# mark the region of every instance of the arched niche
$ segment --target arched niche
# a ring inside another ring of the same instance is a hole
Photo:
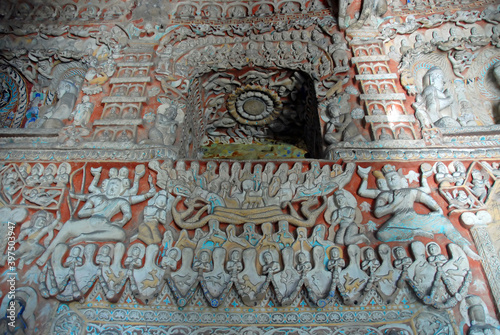
[[[322,143],[316,96],[313,79],[307,74],[297,70],[277,68],[246,67],[240,70],[235,69],[217,72],[208,72],[196,78],[191,82],[187,98],[186,123],[183,132],[183,146],[181,150],[181,156],[192,158],[247,159],[279,159],[322,158]]]

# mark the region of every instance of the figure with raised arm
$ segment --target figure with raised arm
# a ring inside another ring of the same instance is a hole
[[[71,219],[65,223],[58,234],[53,240],[37,262],[41,266],[46,262],[58,244],[65,243],[69,240],[69,244],[73,244],[85,241],[86,242],[109,241],[123,242],[126,238],[125,230],[122,227],[129,222],[132,217],[131,205],[139,203],[153,196],[156,192],[151,175],[149,179],[150,190],[144,194],[125,197],[120,195],[122,188],[122,181],[118,178],[113,178],[108,180],[104,193],[92,194],[77,194],[70,192],[70,197],[87,201],[78,213],[79,219]],[[118,220],[110,221],[118,213],[122,213],[122,218]]]
[[[419,236],[433,238],[434,234],[444,234],[448,239],[462,248],[468,256],[476,260],[481,258],[470,248],[470,242],[460,235],[448,218],[444,216],[441,208],[438,204],[430,195],[430,187],[427,191],[425,187],[417,188],[413,188],[403,187],[402,178],[392,165],[385,165],[382,169],[390,190],[381,192],[376,198],[375,203],[374,215],[378,218],[391,214],[392,215],[379,229],[376,234],[377,239],[383,242],[402,241],[410,241]],[[422,203],[432,211],[427,214],[417,214],[414,209],[414,203]]]

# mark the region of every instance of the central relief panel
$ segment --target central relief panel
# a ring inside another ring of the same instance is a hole
[[[311,160],[305,163],[185,161],[167,161],[131,166],[85,164],[71,167],[9,164],[2,173],[14,176],[25,186],[11,194],[10,206],[22,211],[35,211],[50,221],[40,234],[57,235],[31,254],[20,254],[24,263],[36,263],[41,297],[59,300],[52,333],[61,333],[67,327],[87,329],[94,333],[113,331],[122,334],[140,330],[136,320],[151,320],[151,329],[170,328],[171,333],[202,333],[235,326],[234,334],[244,334],[243,330],[263,334],[264,327],[276,334],[298,325],[314,330],[313,334],[339,334],[370,330],[374,334],[420,334],[429,322],[439,325],[441,334],[451,334],[457,325],[448,312],[452,308],[466,310],[473,302],[471,278],[482,279],[477,254],[472,248],[468,231],[453,223],[442,210],[443,200],[429,193],[441,179],[428,163],[420,165],[420,174],[408,164],[394,165],[349,163],[342,165]],[[41,171],[73,171],[60,186],[46,186],[33,178]],[[33,191],[57,192],[60,201],[46,208]],[[459,182],[476,182],[478,165],[472,164]],[[251,97],[242,102],[262,111],[267,99]],[[75,191],[61,193],[70,184]],[[19,282],[26,283],[30,277],[23,276]],[[493,184],[498,177],[487,175]]]
[[[321,157],[321,147],[315,147],[314,143],[322,143],[319,139],[321,135],[313,82],[309,75],[299,71],[249,67],[241,70],[230,70],[226,72],[214,72],[203,75],[200,79],[201,107],[205,126],[201,147],[198,152],[198,158],[256,159],[295,158]],[[306,131],[313,127],[315,131]]]

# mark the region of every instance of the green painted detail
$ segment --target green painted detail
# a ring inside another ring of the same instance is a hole
[[[261,143],[245,144],[231,144],[213,143],[209,146],[205,146],[201,147],[203,158],[217,158],[224,159],[247,160],[270,159],[305,158],[307,151],[298,147],[288,144]]]

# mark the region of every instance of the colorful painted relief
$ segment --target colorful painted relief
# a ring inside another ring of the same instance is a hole
[[[94,164],[6,164],[2,170],[2,212],[7,220],[2,229],[7,236],[10,221],[19,226],[16,252],[17,270],[30,269],[19,276],[18,283],[35,285],[42,298],[74,303],[64,307],[78,314],[105,307],[120,306],[107,321],[132,320],[131,306],[138,303],[147,315],[147,306],[157,306],[172,319],[178,306],[193,311],[197,316],[188,323],[203,323],[205,308],[229,312],[221,322],[228,323],[232,314],[245,309],[264,312],[268,307],[278,311],[298,308],[311,313],[310,323],[325,317],[323,324],[337,324],[344,318],[341,306],[361,317],[362,311],[368,311],[364,322],[390,321],[387,315],[374,320],[378,310],[401,310],[392,317],[407,320],[409,328],[419,327],[418,315],[424,310],[455,328],[454,321],[440,312],[452,308],[471,308],[468,301],[483,301],[471,294],[480,294],[484,289],[478,282],[485,282],[470,234],[456,223],[453,210],[446,209],[445,198],[432,191],[438,187],[443,195],[447,186],[458,183],[470,188],[470,193],[479,197],[474,187],[482,179],[488,197],[496,176],[492,171],[488,179],[478,177],[477,167],[492,168],[495,164],[472,162],[460,177],[449,174],[447,182],[442,179],[444,170],[426,163],[421,165],[420,173],[410,168],[379,164],[375,166],[326,164],[314,160],[307,163],[261,163],[178,161],[167,160],[131,167],[116,165],[98,166]],[[101,327],[103,319],[88,316],[85,322],[81,317],[73,318],[73,328],[95,320],[93,327]],[[291,322],[271,315],[270,324],[283,326]],[[8,245],[4,243],[2,264],[10,264]],[[160,321],[160,313],[153,318]]]
[[[499,120],[500,83],[500,8],[495,1],[362,0],[331,2],[322,0],[238,1],[54,1],[50,3],[3,1],[0,12],[0,334],[381,334],[500,334],[500,237],[499,223],[500,134]]]

